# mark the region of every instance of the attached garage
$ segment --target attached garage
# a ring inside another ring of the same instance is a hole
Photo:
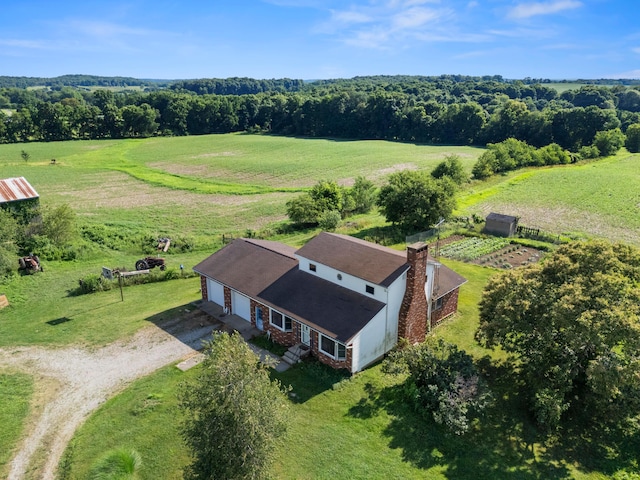
[[[210,279],[207,279],[207,289],[209,297],[209,301],[213,302],[220,306],[224,307],[225,303],[224,302],[224,286],[220,283]]]
[[[248,321],[251,321],[251,312],[250,299],[247,297],[235,291],[232,291],[232,313]]]

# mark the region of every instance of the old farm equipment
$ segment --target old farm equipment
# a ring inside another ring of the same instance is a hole
[[[34,273],[42,270],[38,255],[31,254],[30,255],[18,258],[19,267],[19,271],[30,273]]]
[[[161,268],[159,269],[164,271],[166,267],[164,258],[156,257],[146,257],[135,262],[135,266],[136,270],[140,271],[141,270],[148,270],[157,267]]]

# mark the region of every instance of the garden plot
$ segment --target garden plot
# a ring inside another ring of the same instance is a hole
[[[498,268],[512,268],[536,262],[541,258],[542,252],[536,249],[522,246],[518,244],[511,244],[509,240],[505,238],[490,238],[468,237],[460,240],[456,240],[441,247],[439,252],[441,256],[457,260]]]

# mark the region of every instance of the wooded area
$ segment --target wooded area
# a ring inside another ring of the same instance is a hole
[[[560,93],[548,85],[527,80],[507,81],[498,76],[470,77],[449,75],[440,77],[382,76],[308,82],[288,79],[258,80],[243,78],[190,80],[170,83],[167,88],[120,91],[54,85],[44,88],[0,87],[0,143],[81,139],[144,137],[158,135],[193,135],[243,131],[290,135],[355,139],[375,139],[436,144],[483,145],[513,138],[539,148],[554,143],[573,152],[592,144],[597,132],[620,128],[624,133],[629,126],[640,122],[640,86],[619,84],[609,86],[593,84]],[[103,86],[108,80],[91,82]]]

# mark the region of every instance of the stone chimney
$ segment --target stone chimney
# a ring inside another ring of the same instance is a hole
[[[418,343],[424,341],[427,330],[427,321],[428,305],[425,290],[428,248],[425,243],[420,242],[407,246],[407,262],[410,267],[407,273],[406,288],[399,315],[398,328],[398,338],[404,338],[411,344]]]

